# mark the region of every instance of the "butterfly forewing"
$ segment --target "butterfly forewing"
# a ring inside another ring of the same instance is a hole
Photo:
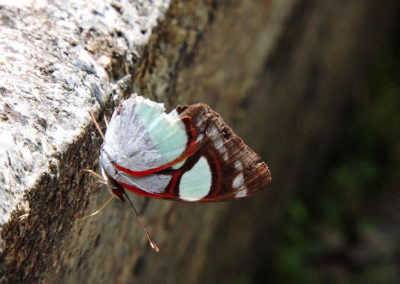
[[[133,176],[144,176],[168,167],[182,160],[189,155],[190,146],[195,144],[191,135],[190,123],[188,123],[186,118],[180,118],[176,111],[166,114],[163,105],[151,101],[140,96],[136,96],[123,102],[114,113],[108,127],[105,137],[105,142],[100,153],[104,153],[110,157],[113,163],[118,169],[127,173]]]

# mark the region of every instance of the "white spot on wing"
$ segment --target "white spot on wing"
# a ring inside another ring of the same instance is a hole
[[[236,198],[240,198],[248,196],[247,195],[247,189],[245,188],[242,190],[238,191],[235,195]]]
[[[215,148],[219,153],[224,155],[224,158],[226,161],[227,159],[228,158],[225,159],[225,155],[226,157],[227,155],[227,149],[224,144],[224,140],[219,131],[215,126],[211,127],[210,126],[209,134],[213,143]]]
[[[196,142],[197,140],[197,143],[201,143],[199,142],[203,141],[204,137],[204,134],[200,134],[197,138]]]
[[[226,148],[223,146],[224,142],[221,136],[218,137],[216,137],[214,141],[214,145],[217,149],[220,148]],[[216,136],[219,134],[214,135]]]
[[[239,173],[234,179],[232,183],[233,188],[237,189],[243,185],[244,185],[244,178],[243,173]]]
[[[187,201],[196,201],[201,199],[208,195],[211,189],[212,181],[212,175],[210,167],[205,157],[201,157],[198,161],[193,167],[190,171],[185,172],[181,178],[181,181],[179,186],[180,192],[179,190],[180,199]]]
[[[237,190],[235,197],[238,198],[246,197],[247,195],[247,188],[244,182],[244,177],[242,172],[241,172],[233,179],[232,186],[233,188]],[[238,159],[235,163],[235,168],[239,170],[239,169],[242,170],[243,168],[242,164]]]
[[[241,171],[243,170],[243,166],[240,160],[236,160],[234,164],[236,170]]]

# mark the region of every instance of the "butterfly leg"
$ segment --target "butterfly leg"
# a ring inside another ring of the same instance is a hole
[[[76,219],[75,221],[82,221],[88,218],[96,215],[100,212],[110,203],[114,196],[111,196],[99,209],[92,213],[86,216],[82,217]]]
[[[75,192],[77,192],[81,180],[84,172],[86,172],[90,173],[90,174],[95,176],[98,180],[89,184],[89,188],[93,185],[97,183],[107,184],[107,181],[100,175],[94,171],[89,169],[81,169],[78,177],[78,181],[76,186],[75,188]]]

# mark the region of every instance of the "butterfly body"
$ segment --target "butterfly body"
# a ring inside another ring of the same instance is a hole
[[[250,148],[226,125],[221,117],[209,107],[203,104],[198,104],[186,106],[180,106],[166,115],[163,105],[142,97],[134,95],[130,99],[123,101],[114,113],[108,126],[104,142],[100,151],[100,162],[103,176],[114,184],[114,188],[120,190],[124,189],[150,197],[191,202],[219,201],[242,198],[250,196],[266,187],[270,183],[271,177],[268,167],[254,151]]]

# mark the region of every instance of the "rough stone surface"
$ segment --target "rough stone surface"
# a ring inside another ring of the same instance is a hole
[[[70,193],[66,199],[60,196],[60,188],[70,192],[75,186],[75,178],[81,168],[92,167],[91,161],[95,157],[100,141],[95,144],[91,142],[97,134],[89,127],[90,121],[88,110],[98,112],[101,106],[111,108],[124,96],[131,93],[132,69],[136,60],[149,39],[152,29],[163,17],[169,1],[66,1],[51,2],[45,1],[0,1],[0,8],[0,163],[0,226],[12,220],[11,214],[15,213],[13,219],[23,227],[27,219],[26,231],[31,232],[31,228],[40,234],[51,235],[51,231],[66,231],[59,224],[55,225],[51,218],[61,206],[68,212],[67,203],[79,200]],[[20,232],[20,237],[37,245],[8,255],[7,262],[21,278],[36,279],[42,270],[37,268],[42,260],[31,262],[32,258],[44,258],[43,263],[51,263],[44,256],[43,244],[31,235]],[[11,252],[16,244],[3,238],[2,248]],[[53,234],[51,243],[44,235],[39,238],[50,248],[56,241]],[[30,220],[36,218],[40,225],[36,223]],[[46,216],[36,216],[41,212]],[[72,210],[71,215],[77,213]]]
[[[0,159],[2,194],[0,206],[9,215],[18,203],[22,209],[3,219],[0,271],[4,280],[53,283],[59,281],[73,283],[229,283],[236,281],[251,282],[252,273],[266,262],[275,224],[279,219],[280,209],[298,181],[317,168],[333,141],[326,141],[327,133],[336,130],[352,84],[372,55],[375,47],[390,28],[399,4],[395,1],[353,0],[328,3],[315,0],[259,1],[234,0],[230,1],[193,0],[168,2],[157,1],[40,3],[20,8],[7,5],[1,7],[0,67],[1,113],[0,128],[7,138],[1,143]],[[99,215],[81,222],[75,222],[76,218],[97,210],[109,195],[103,188],[88,188],[88,179],[83,179],[77,188],[79,169],[95,167],[101,140],[89,120],[87,109],[99,109],[108,116],[118,100],[134,91],[165,103],[168,107],[200,101],[210,104],[268,162],[272,171],[272,185],[268,192],[252,199],[239,202],[212,204],[196,204],[174,203],[134,196],[134,200],[161,251],[158,255],[151,250],[137,222],[126,204],[115,201]]]
[[[89,121],[87,110],[96,106],[96,100],[107,101],[113,95],[112,99],[117,100],[125,91],[125,86],[119,86],[129,72],[129,68],[148,40],[152,29],[168,5],[168,1],[140,2],[136,3],[105,1],[75,1],[71,2],[23,1],[8,1],[0,9],[1,36],[0,41],[0,113],[1,117],[0,130],[2,137],[0,143],[0,209],[3,213],[0,217],[0,226],[8,220],[12,211],[19,206],[21,210],[29,210],[29,203],[23,202],[26,189],[34,187],[42,174],[48,172],[50,165],[59,165],[56,154],[64,151],[83,130]]]

